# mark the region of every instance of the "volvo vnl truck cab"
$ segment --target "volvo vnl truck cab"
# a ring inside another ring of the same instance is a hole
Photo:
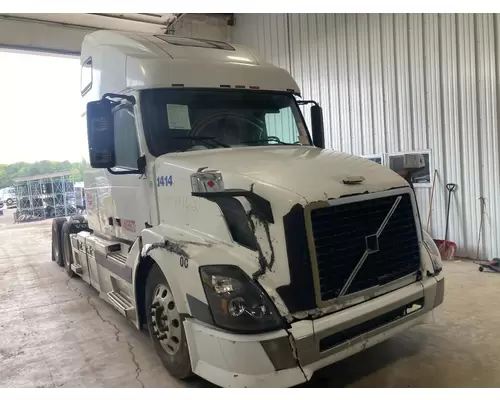
[[[422,229],[414,193],[406,180],[384,166],[352,155],[325,149],[321,106],[313,102],[310,106],[310,133],[301,109],[300,89],[289,73],[265,62],[251,49],[222,42],[165,35],[146,35],[101,30],[85,36],[81,50],[81,95],[85,104],[91,169],[84,173],[86,217],[53,220],[52,258],[72,276],[76,275],[97,289],[101,296],[137,328],[149,332],[155,350],[168,371],[180,380],[195,374],[222,387],[294,386],[310,379],[317,370],[424,322],[443,301],[444,287],[441,258],[433,242]]]

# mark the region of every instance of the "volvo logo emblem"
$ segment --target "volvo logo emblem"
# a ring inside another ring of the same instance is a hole
[[[395,201],[385,218],[378,229],[376,233],[369,235],[365,237],[365,250],[361,258],[356,265],[340,292],[338,297],[345,295],[357,274],[370,254],[377,253],[379,250],[379,238],[382,234],[390,219],[392,217],[402,198],[402,196],[398,196]]]
[[[379,250],[379,243],[377,234],[373,234],[365,237],[366,247],[366,251],[368,254],[372,254],[378,252]]]

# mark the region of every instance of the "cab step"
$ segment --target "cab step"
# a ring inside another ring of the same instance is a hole
[[[83,270],[81,266],[77,264],[73,263],[72,265],[71,263],[71,270],[72,270],[78,275],[82,275]]]
[[[127,259],[126,255],[123,254],[119,252],[111,252],[113,253],[108,253],[107,258],[115,261],[123,266],[125,266]]]
[[[130,301],[127,297],[120,293],[115,291],[107,292],[107,296],[111,304],[123,315],[128,319],[135,320],[135,309],[132,305]]]

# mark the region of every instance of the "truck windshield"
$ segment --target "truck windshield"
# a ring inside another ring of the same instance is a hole
[[[214,90],[196,89],[147,89],[141,93],[141,109],[145,134],[150,152],[155,156],[173,152],[180,152],[225,147],[295,145],[311,146],[312,144],[298,107],[292,94],[218,89]]]

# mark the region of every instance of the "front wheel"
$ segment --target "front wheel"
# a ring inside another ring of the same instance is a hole
[[[155,263],[148,276],[146,286],[146,301],[147,321],[151,339],[155,349],[163,364],[171,375],[179,379],[186,379],[193,375],[185,333],[181,317],[178,310],[177,305],[167,281],[160,268]]]

